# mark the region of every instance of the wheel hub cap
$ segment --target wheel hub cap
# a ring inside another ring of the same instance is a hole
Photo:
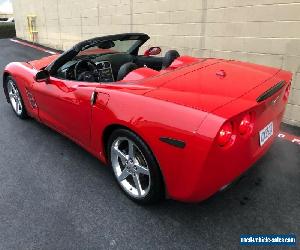
[[[113,143],[111,149],[111,160],[113,169],[119,183],[124,190],[130,195],[136,198],[140,198],[146,196],[149,191],[151,182],[150,173],[144,156],[141,151],[134,142],[124,137],[118,137]]]
[[[15,112],[19,115],[22,113],[23,106],[22,105],[21,99],[19,93],[19,92],[15,84],[12,80],[9,80],[7,84],[7,88],[10,101],[11,104]]]

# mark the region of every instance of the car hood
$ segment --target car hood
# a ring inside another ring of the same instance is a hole
[[[242,96],[271,78],[280,71],[279,69],[247,63],[235,61],[230,61],[220,60],[219,62],[207,65],[206,67],[202,67],[200,63],[198,69],[196,65],[193,65],[193,70],[185,73],[171,80],[167,81],[158,88],[145,94],[146,96],[163,100],[202,110],[208,112],[212,112],[216,109],[238,98],[242,98]]]
[[[40,70],[46,67],[52,62],[57,59],[60,55],[61,54],[54,54],[56,55],[52,55],[50,56],[44,57],[38,60],[29,61],[28,63],[34,67],[35,69]]]

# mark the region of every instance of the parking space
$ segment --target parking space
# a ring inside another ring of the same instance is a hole
[[[0,249],[152,249],[156,248],[171,249],[235,249],[239,247],[239,234],[268,233],[294,233],[300,238],[300,145],[278,138],[267,154],[251,168],[251,170],[226,192],[220,193],[206,201],[198,204],[186,204],[168,200],[154,206],[143,207],[137,205],[126,198],[117,186],[109,169],[74,143],[43,125],[31,119],[23,121],[17,118],[5,100],[4,94],[0,90]],[[12,42],[8,39],[0,39],[0,69],[1,75],[5,65],[12,61],[27,61],[50,54]],[[300,137],[300,129],[283,124],[282,130]]]

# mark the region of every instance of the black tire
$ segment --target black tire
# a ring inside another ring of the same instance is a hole
[[[10,97],[8,99],[11,106],[13,110],[17,117],[21,118],[19,119],[24,119],[28,118],[27,112],[25,106],[20,92],[15,80],[10,76],[7,76],[5,80],[5,86],[8,96],[9,94],[10,85],[12,82],[17,91],[21,105],[21,107],[23,108],[19,109],[19,112],[14,108],[11,100]]]
[[[161,172],[158,165],[156,160],[148,146],[144,143],[142,139],[134,133],[126,129],[117,129],[113,131],[108,140],[107,147],[107,151],[108,161],[114,175],[116,181],[121,189],[130,199],[139,204],[145,205],[146,204],[153,204],[158,202],[165,198],[165,189]],[[150,175],[151,180],[149,186],[148,193],[143,197],[134,197],[128,192],[123,188],[116,175],[112,163],[111,152],[114,142],[119,138],[126,138],[132,141],[137,146],[139,151],[142,153],[147,165]]]

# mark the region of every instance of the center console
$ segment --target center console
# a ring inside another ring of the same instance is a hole
[[[99,76],[98,75],[99,82],[114,82],[114,79],[111,65],[109,61],[101,61],[96,63],[97,69]]]

